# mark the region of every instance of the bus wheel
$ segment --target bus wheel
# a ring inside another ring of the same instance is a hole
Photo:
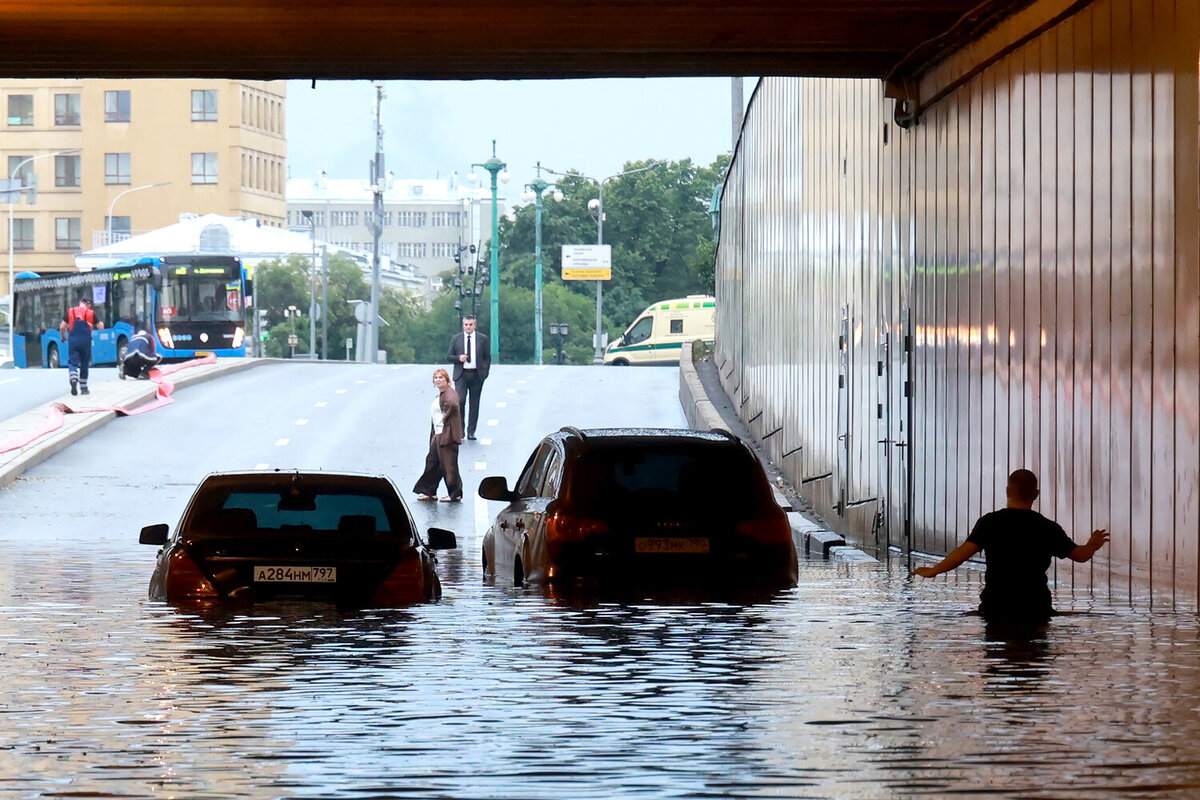
[[[620,358],[613,361],[612,364],[615,366],[629,366],[629,362],[622,358]]]
[[[56,369],[61,366],[59,353],[57,345],[52,343],[49,346],[47,353],[47,363],[49,368]]]

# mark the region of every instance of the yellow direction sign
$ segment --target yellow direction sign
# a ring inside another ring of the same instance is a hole
[[[611,280],[611,245],[562,245],[562,280]]]

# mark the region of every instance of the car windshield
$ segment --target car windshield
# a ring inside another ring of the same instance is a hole
[[[189,534],[195,538],[224,537],[245,528],[260,531],[310,529],[316,531],[368,534],[376,533],[387,534],[393,530],[388,504],[378,495],[360,493],[312,491],[297,495],[281,494],[278,490],[264,491],[234,491],[209,498],[198,506],[188,522]]]
[[[583,455],[571,470],[572,494],[585,506],[612,510],[623,504],[638,506],[661,503],[692,508],[707,514],[716,498],[739,498],[749,505],[760,503],[766,495],[766,487],[759,468],[748,455],[725,447],[695,446],[658,446],[642,444],[617,448],[598,448]]]

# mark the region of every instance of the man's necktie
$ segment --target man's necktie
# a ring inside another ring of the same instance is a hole
[[[467,360],[468,364],[471,360],[471,338],[470,334],[465,334],[465,345]]]

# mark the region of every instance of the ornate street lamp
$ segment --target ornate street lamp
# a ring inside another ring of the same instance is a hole
[[[468,313],[472,316],[477,316],[477,302],[482,293],[481,283],[486,283],[489,278],[489,271],[482,260],[476,261],[475,256],[477,249],[475,245],[460,244],[454,256],[458,272],[453,284],[457,294],[454,306],[460,318],[460,325],[463,316]],[[470,311],[466,312],[464,300],[471,297]]]
[[[555,338],[557,355],[556,360],[559,365],[564,364],[564,347],[565,341],[569,334],[569,323],[555,323],[551,322],[549,327],[551,336]]]
[[[547,182],[541,178],[541,163],[537,162],[537,178],[526,186],[527,191],[521,196],[526,202],[535,201],[535,280],[534,299],[535,351],[534,364],[542,365],[542,323],[543,305],[542,301],[543,291],[542,260],[542,198],[553,188],[552,197],[557,201],[562,201],[563,195],[556,185]]]
[[[496,156],[496,140],[493,140],[493,156],[484,163],[473,163],[471,167],[482,167],[491,174],[492,224],[492,234],[490,246],[491,261],[490,278],[490,341],[491,359],[493,363],[499,363],[499,309],[498,296],[499,292],[498,237],[498,181],[507,182],[509,178],[505,163]],[[478,180],[476,173],[470,173],[468,178],[472,183]]]

